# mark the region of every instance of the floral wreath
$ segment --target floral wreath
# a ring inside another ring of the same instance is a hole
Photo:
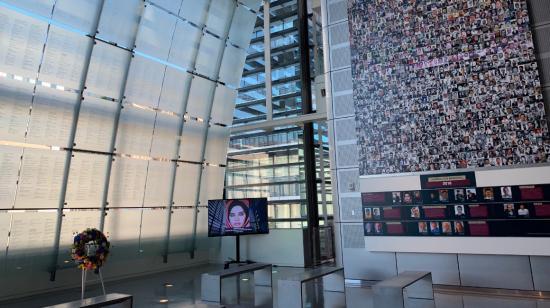
[[[71,252],[71,256],[79,268],[85,270],[95,270],[103,266],[109,253],[110,247],[110,243],[102,232],[94,228],[88,228],[75,236]]]

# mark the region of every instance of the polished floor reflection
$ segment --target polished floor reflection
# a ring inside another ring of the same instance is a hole
[[[220,265],[209,265],[182,270],[162,273],[114,282],[106,283],[107,292],[127,293],[134,295],[134,307],[193,307],[202,303],[200,299],[200,273],[219,269]],[[408,304],[408,308],[417,307],[457,308],[474,308],[478,307],[487,308],[495,307],[502,308],[550,308],[550,298],[542,296],[535,292],[519,292],[504,290],[465,289],[459,290],[447,287],[438,287],[435,294],[435,302],[417,302]],[[223,300],[227,307],[277,307],[277,293],[276,280],[305,270],[300,268],[276,267],[273,271],[274,288],[272,293],[269,287],[254,287],[253,275],[242,275],[237,278],[224,280],[222,290]],[[304,288],[305,294],[304,307],[342,307],[373,308],[371,289],[367,286],[347,284],[345,294],[337,292],[323,292],[320,283],[313,282]],[[80,288],[38,296],[23,300],[0,303],[0,307],[39,307],[71,301],[78,299],[80,295]],[[85,296],[94,296],[100,294],[100,286],[91,286]]]

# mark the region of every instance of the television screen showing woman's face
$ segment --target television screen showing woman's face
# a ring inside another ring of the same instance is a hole
[[[227,200],[225,203],[226,225],[226,230],[241,231],[245,231],[246,229],[250,229],[250,206],[246,200]]]
[[[240,206],[234,206],[231,210],[229,214],[229,218],[230,224],[234,227],[243,227],[244,224],[246,219],[246,215],[243,208]]]

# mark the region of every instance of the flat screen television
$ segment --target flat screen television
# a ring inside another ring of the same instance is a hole
[[[267,198],[248,198],[242,199],[209,200],[208,205],[208,237],[231,236],[253,234],[265,234],[269,233],[267,217]]]

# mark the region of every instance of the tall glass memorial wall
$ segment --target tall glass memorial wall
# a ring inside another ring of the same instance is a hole
[[[73,234],[87,227],[101,228],[114,244],[109,263],[123,262],[148,256],[165,256],[177,252],[193,252],[207,248],[206,200],[222,197],[227,148],[234,105],[260,0],[46,0],[32,1],[0,0],[0,214],[0,296],[17,291],[16,279],[47,279],[60,269],[75,266],[69,262]]]
[[[302,112],[302,103],[301,94],[302,88],[298,20],[298,0],[272,0],[261,8],[258,14],[237,97],[233,123],[240,128],[259,123],[268,123],[274,120],[300,116]],[[268,129],[240,131],[231,135],[229,146],[226,179],[226,197],[231,198],[254,197],[268,197],[270,228],[302,228],[307,226],[307,208],[304,159],[304,139],[303,127],[297,123],[272,127]],[[328,149],[327,127],[325,121],[314,123],[314,135],[320,223],[329,225],[332,218],[332,206]],[[315,90],[321,85],[315,86],[316,75],[323,79],[320,8],[311,8],[308,15],[312,84],[313,88],[312,92],[314,107],[324,104],[323,98]]]

